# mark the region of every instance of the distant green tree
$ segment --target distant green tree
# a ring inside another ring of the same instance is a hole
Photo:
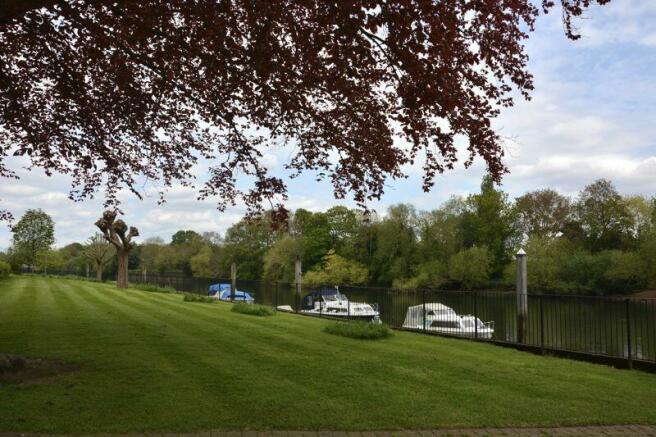
[[[463,232],[464,246],[469,247],[477,246],[487,248],[492,258],[492,274],[495,278],[501,275],[505,266],[509,262],[512,249],[518,244],[521,234],[516,222],[516,212],[508,200],[507,194],[496,188],[492,179],[487,175],[483,180],[480,194],[470,195],[467,199],[467,210],[463,215]]]
[[[193,276],[198,277],[214,278],[221,276],[226,276],[221,264],[221,260],[223,248],[218,246],[206,244],[193,256],[190,259],[189,263]]]
[[[645,273],[647,285],[652,288],[656,287],[656,229],[654,229],[648,233],[643,235],[640,242],[640,246],[638,250],[638,253],[645,266]]]
[[[40,209],[28,209],[16,225],[12,227],[12,242],[15,253],[22,263],[28,265],[32,270],[40,252],[49,250],[55,241],[54,234],[54,223],[51,217]]]
[[[325,253],[333,247],[333,240],[327,214],[319,212],[315,213],[302,209],[298,209],[294,214],[292,219],[291,230],[294,237],[301,241],[303,252],[302,261],[305,269],[309,269],[320,262]]]
[[[192,230],[180,230],[172,235],[171,241],[171,245],[179,245],[187,243],[191,243],[198,242],[202,240],[202,236],[196,232]]]
[[[523,246],[527,254],[527,283],[530,292],[538,292],[565,291],[572,287],[572,283],[567,287],[566,282],[570,280],[563,272],[563,262],[566,257],[573,253],[576,249],[567,239],[561,238],[554,238],[546,235],[537,237],[534,233]],[[514,283],[516,276],[516,263],[510,263],[507,268],[506,279],[508,283]]]
[[[76,242],[67,245],[57,250],[63,261],[61,269],[66,272],[76,274],[81,274],[85,272],[87,263],[87,258],[83,255],[84,245]]]
[[[141,244],[137,246],[136,251],[139,261],[139,269],[141,270],[142,276],[147,281],[148,273],[157,270],[157,262],[158,256],[160,256],[163,249],[164,243],[163,239],[156,237],[147,239]]]
[[[415,276],[408,278],[395,279],[392,284],[394,288],[407,289],[414,289],[423,287],[434,288],[438,288],[448,282],[448,264],[438,259],[433,259],[435,260],[424,261],[417,266]]]
[[[229,228],[226,232],[224,240],[224,255],[221,262],[224,270],[229,271],[230,264],[234,262],[238,265],[238,274],[241,279],[260,279],[263,275],[263,260],[264,254],[275,242],[279,237],[282,231],[278,230],[276,231],[272,230],[270,217],[266,215],[262,217],[257,219],[247,220],[242,220]]]
[[[357,261],[367,266],[372,271],[373,257],[377,246],[378,230],[381,222],[375,211],[359,211],[357,215],[358,223],[355,233],[349,242],[342,247],[340,255]]]
[[[420,259],[425,261],[436,260],[446,263],[451,256],[464,248],[464,243],[462,230],[463,214],[467,206],[461,197],[452,197],[440,208],[432,211],[419,213],[417,219],[417,225],[419,237],[418,248]]]
[[[629,234],[638,245],[642,236],[650,232],[654,227],[654,223],[652,222],[653,210],[653,202],[640,195],[634,195],[632,196],[623,197],[623,202],[630,218],[629,222],[632,226],[628,230]]]
[[[554,237],[563,232],[566,224],[573,214],[573,209],[570,200],[566,197],[551,189],[543,189],[524,194],[516,199],[515,204],[515,208],[517,213],[518,225],[523,233],[531,237],[543,238],[546,237]]]
[[[414,276],[417,263],[417,237],[416,233],[417,215],[415,208],[411,205],[399,204],[389,207],[387,215],[377,227],[376,234],[376,246],[372,261],[372,266],[374,273],[375,282],[382,284],[390,284],[396,279],[408,278]]]
[[[634,225],[633,218],[629,212],[627,205],[611,182],[603,178],[585,187],[580,194],[576,206],[577,215],[585,236],[586,247],[594,253],[602,250],[619,249],[627,246],[633,237],[630,232]]]
[[[485,247],[479,247],[475,246],[457,253],[450,258],[448,265],[448,275],[451,280],[458,282],[463,289],[470,290],[484,286],[489,283],[494,261],[494,259],[489,250]]]
[[[49,272],[65,272],[66,260],[61,250],[46,249],[38,252],[35,263],[35,269],[46,274]]]
[[[334,250],[330,250],[323,258],[321,264],[306,273],[303,278],[304,283],[315,285],[360,285],[366,283],[368,279],[368,271],[365,266],[357,262],[343,258],[335,253]]]
[[[602,265],[600,270],[601,274],[594,279],[596,279],[598,294],[618,294],[627,293],[641,289],[648,285],[647,275],[645,271],[646,265],[637,253],[617,250],[599,252],[596,256]]]
[[[0,260],[0,280],[7,278],[11,272],[11,267],[9,263],[4,261]]]
[[[295,262],[298,257],[302,257],[303,250],[302,243],[289,235],[285,235],[276,242],[264,255],[264,269],[263,274],[265,279],[273,281],[293,282],[295,274]]]
[[[357,233],[361,222],[356,211],[347,208],[343,206],[336,206],[327,210],[325,214],[328,227],[328,232],[331,239],[331,247],[339,254],[345,256],[354,255],[352,248],[352,241]]]

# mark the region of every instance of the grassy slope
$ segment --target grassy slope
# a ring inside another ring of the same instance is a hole
[[[368,343],[322,333],[326,321],[284,314],[262,319],[229,312],[229,304],[208,305],[184,303],[181,296],[134,291],[120,292],[106,284],[37,278],[17,278],[0,284],[0,352],[29,356],[56,358],[80,363],[84,369],[46,384],[7,385],[0,387],[0,431],[66,432],[189,431],[215,429],[358,429],[427,428],[449,426],[501,426],[642,423],[656,423],[656,376],[567,360],[538,356],[484,344],[398,332],[390,339]]]

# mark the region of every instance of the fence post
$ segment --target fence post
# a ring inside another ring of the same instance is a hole
[[[350,300],[348,300],[347,303],[347,319],[350,320]]]
[[[521,248],[516,255],[516,262],[517,266],[516,279],[517,309],[517,342],[521,344],[526,342],[528,308],[527,303],[527,257],[526,252]]]
[[[543,296],[541,293],[539,296],[539,300],[540,322],[540,343],[541,353],[543,356],[545,352],[544,347],[544,315],[543,300]]]
[[[424,333],[426,330],[426,310],[425,303],[426,305],[425,294],[425,289],[422,289],[422,325]]]
[[[278,292],[279,286],[278,281],[275,281],[275,286],[274,303],[274,307],[278,308]]]
[[[236,288],[236,284],[237,268],[236,263],[232,262],[230,270],[231,280],[231,301],[235,301]]]
[[[297,303],[296,308],[297,312],[301,296],[302,290],[302,268],[301,259],[297,258],[295,262],[295,300]]]
[[[632,368],[632,348],[631,335],[631,331],[630,322],[631,324],[630,315],[630,299],[627,298],[625,301],[626,313],[626,322],[627,344],[627,351],[628,359],[627,363],[628,365],[628,369],[631,370]]]
[[[474,322],[475,328],[475,339],[478,339],[478,310],[477,299],[477,295],[476,291],[473,291],[474,309],[474,318],[475,318]]]

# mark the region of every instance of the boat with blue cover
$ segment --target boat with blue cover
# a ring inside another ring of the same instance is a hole
[[[239,302],[254,303],[255,299],[250,293],[239,290],[235,290],[233,297],[231,290],[231,283],[220,283],[218,284],[214,284],[209,286],[208,292],[208,296],[217,298],[222,301],[233,302]]]

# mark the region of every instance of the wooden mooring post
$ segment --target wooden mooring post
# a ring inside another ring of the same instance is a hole
[[[230,270],[231,282],[231,301],[235,300],[236,289],[236,285],[237,269],[236,263],[232,263],[231,266]]]
[[[296,306],[295,310],[297,311],[300,304],[301,295],[302,291],[302,268],[301,259],[297,258],[295,262],[295,300]]]
[[[517,272],[516,281],[517,307],[517,342],[523,344],[527,342],[527,323],[528,315],[527,292],[527,257],[526,252],[521,248],[516,255]]]

